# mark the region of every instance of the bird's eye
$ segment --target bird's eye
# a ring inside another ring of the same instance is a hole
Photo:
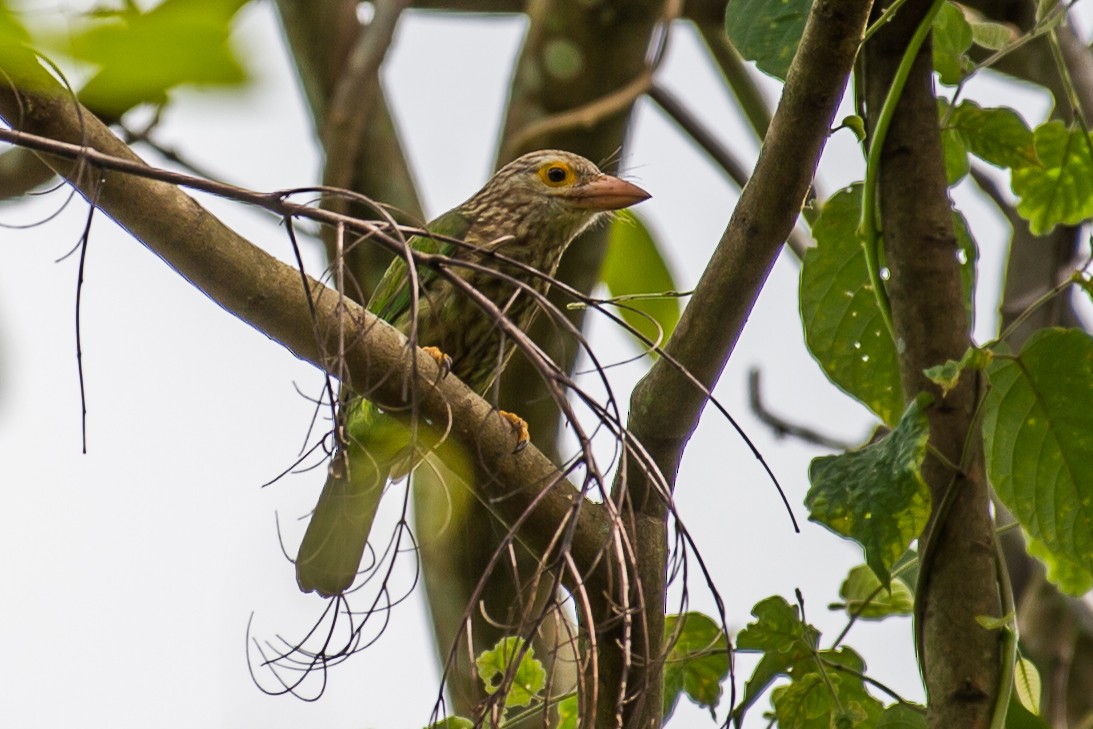
[[[544,183],[551,187],[558,187],[573,182],[574,174],[571,168],[564,163],[558,162],[554,162],[545,165],[539,169],[539,176]]]

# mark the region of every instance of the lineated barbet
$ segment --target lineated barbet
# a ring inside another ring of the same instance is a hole
[[[546,150],[524,155],[500,169],[475,196],[425,226],[432,234],[466,241],[468,249],[442,239],[418,235],[408,242],[413,249],[442,254],[485,266],[504,275],[453,265],[448,267],[496,305],[517,328],[525,331],[540,307],[532,296],[510,283],[510,276],[544,293],[568,244],[580,233],[608,211],[621,209],[649,198],[648,193],[633,184],[601,172],[591,161],[570,152]],[[298,584],[303,592],[316,591],[327,597],[342,594],[354,581],[387,479],[406,470],[408,439],[407,430],[366,400],[356,399],[347,404],[344,445],[334,456],[325,484],[295,560]],[[416,316],[418,342],[450,367],[450,372],[484,396],[514,351],[512,339],[503,335],[497,321],[434,269],[423,266],[417,271],[419,294],[416,310],[412,307],[407,262],[400,257],[389,266],[366,308],[408,335],[412,318]],[[502,412],[514,425],[518,448],[527,443],[526,425],[516,416]],[[543,273],[540,277],[481,251],[494,251]]]

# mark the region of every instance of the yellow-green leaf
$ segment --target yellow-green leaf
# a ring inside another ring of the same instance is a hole
[[[680,317],[680,297],[675,294],[675,280],[657,243],[639,217],[629,211],[622,211],[612,220],[601,277],[612,298],[620,298],[619,309],[624,321],[650,341],[662,344],[673,331]],[[638,339],[640,348],[646,349],[648,345]]]
[[[1014,688],[1017,698],[1026,709],[1036,715],[1040,715],[1041,697],[1041,680],[1038,671],[1033,663],[1023,656],[1018,658],[1014,668]]]

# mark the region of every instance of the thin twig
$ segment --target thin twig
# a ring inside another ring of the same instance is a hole
[[[797,424],[772,413],[764,405],[761,394],[761,371],[757,368],[752,368],[749,372],[748,382],[749,402],[752,410],[761,421],[771,427],[779,437],[790,436],[827,448],[838,451],[845,451],[853,449],[856,444],[827,435],[807,426]]]

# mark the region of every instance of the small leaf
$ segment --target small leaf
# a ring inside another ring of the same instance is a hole
[[[972,43],[972,30],[962,11],[951,2],[946,2],[935,18],[932,30],[933,58],[935,68],[942,84],[957,85],[974,66],[966,53]]]
[[[882,705],[866,691],[861,675],[865,672],[865,665],[860,656],[849,648],[843,647],[836,650],[821,651],[819,655],[822,665],[814,659],[798,662],[791,671],[791,684],[787,687],[779,687],[772,691],[772,701],[780,727],[801,727],[805,729],[828,729],[832,727],[873,727],[882,712]],[[839,666],[849,670],[839,670]]]
[[[643,294],[671,293],[675,291],[675,282],[658,245],[640,219],[630,211],[621,211],[611,223],[606,252],[601,272],[601,278],[612,297],[625,297]],[[679,319],[681,309],[679,296],[668,295],[660,297],[623,300],[618,309],[626,323],[640,332],[649,340],[661,344],[670,336]],[[640,348],[645,349],[649,346],[638,339]]]
[[[870,568],[864,564],[853,568],[841,586],[839,595],[844,599],[847,615],[856,615],[862,619],[880,619],[893,615],[908,615],[913,613],[914,599],[913,594],[908,586],[902,579],[894,578],[890,584],[890,591],[884,587]]]
[[[884,324],[868,274],[858,228],[861,217],[862,184],[858,183],[837,193],[824,203],[819,216],[811,229],[817,245],[805,252],[800,283],[800,306],[806,341],[810,352],[832,382],[867,406],[887,424],[895,423],[904,406],[895,345]]]
[[[1017,358],[996,356],[987,373],[990,386],[983,405],[984,450],[988,476],[998,496],[1024,528],[1047,551],[1088,574],[1093,571],[1093,338],[1082,330],[1045,329],[1031,335]]]
[[[925,707],[898,703],[887,707],[879,719],[875,729],[926,729]]]
[[[908,408],[895,429],[880,441],[854,452],[814,459],[810,467],[811,487],[806,497],[811,520],[821,524],[838,534],[851,538],[863,546],[867,563],[884,585],[890,584],[890,570],[925,526],[929,514],[930,494],[920,472],[929,433],[924,409],[928,396],[920,395]]]
[[[665,617],[665,641],[673,640],[664,666],[664,720],[668,718],[674,710],[681,693],[685,692],[689,698],[701,707],[709,708],[712,718],[716,719],[715,711],[722,694],[722,684],[728,675],[730,662],[729,646],[726,635],[712,619],[700,613],[692,612],[680,615],[670,615]]]
[[[839,126],[851,130],[859,143],[864,142],[866,135],[864,121],[860,115],[854,114],[844,117]]]
[[[1062,591],[1078,598],[1093,590],[1093,574],[1079,563],[1064,556],[1052,552],[1039,540],[1026,533],[1026,547],[1029,554],[1044,564],[1047,572],[1047,579]]]
[[[1005,719],[1005,729],[1051,729],[1048,723],[1041,717],[1028,711],[1022,704],[1014,691],[1011,695]]]
[[[1037,669],[1033,663],[1023,656],[1018,658],[1014,668],[1014,688],[1017,698],[1028,711],[1036,715],[1040,715],[1041,697],[1041,680]]]
[[[1012,190],[1018,197],[1017,212],[1029,222],[1030,231],[1037,235],[1045,235],[1057,225],[1075,225],[1093,216],[1093,158],[1090,153],[1090,139],[1079,128],[1069,129],[1060,121],[1055,120],[1041,125],[1034,132],[1036,154],[1042,164],[1013,169],[1011,182]]]
[[[734,46],[745,59],[754,61],[760,70],[784,81],[802,36],[806,20],[813,0],[780,0],[776,3],[765,0],[730,0],[726,13],[726,30]]]
[[[579,708],[577,696],[570,696],[557,703],[558,722],[555,729],[577,729],[579,725]]]
[[[1012,631],[1015,625],[1015,617],[1012,612],[1003,616],[979,615],[975,617],[976,622],[982,627],[987,630],[994,631],[999,631],[1003,630]]]
[[[1014,27],[1004,24],[986,21],[976,21],[970,23],[973,41],[976,45],[994,51],[1002,50],[1016,41],[1019,35]]]
[[[525,647],[525,641],[518,637],[504,637],[494,645],[493,649],[482,652],[476,659],[477,670],[487,693],[491,695],[504,688],[505,681],[513,661],[520,660],[513,675],[505,697],[505,708],[525,706],[544,689],[546,681],[546,673],[541,662],[534,658],[534,649],[529,646]]]
[[[977,371],[982,370],[988,366],[992,360],[992,354],[990,350],[985,350],[974,347],[969,347],[960,360],[948,360],[943,364],[928,368],[924,372],[928,379],[941,387],[943,397],[947,395],[957,384],[962,373],[969,369]]]
[[[448,716],[442,720],[431,725],[426,729],[472,729],[474,726],[474,722],[466,718],[458,716]]]

